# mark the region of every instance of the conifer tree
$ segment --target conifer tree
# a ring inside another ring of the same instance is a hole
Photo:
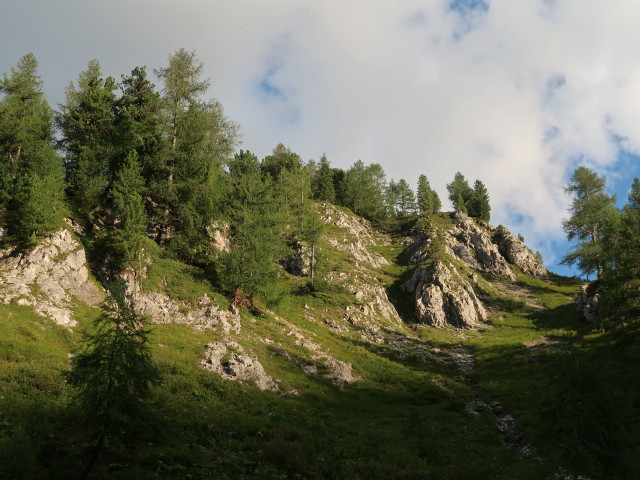
[[[110,77],[103,79],[100,65],[97,60],[91,60],[85,71],[81,72],[76,85],[70,84],[66,91],[66,102],[61,107],[57,122],[62,134],[60,145],[66,153],[65,161],[67,186],[72,199],[80,214],[92,225],[97,208],[104,206],[107,193],[114,174],[114,158],[117,153],[115,124],[116,114],[115,80]]]
[[[8,224],[10,233],[18,242],[28,245],[61,225],[62,219],[63,174],[61,161],[54,148],[53,122],[52,112],[42,92],[42,83],[37,72],[38,63],[35,56],[31,52],[20,59],[16,67],[12,68],[9,74],[4,74],[0,84],[0,93],[4,94],[0,102],[0,214]]]
[[[454,179],[451,183],[447,184],[447,189],[449,193],[449,198],[457,212],[467,213],[469,204],[473,196],[473,191],[464,176],[460,172],[456,172]]]
[[[489,194],[483,182],[477,179],[474,184],[472,196],[469,202],[468,208],[468,212],[470,216],[489,223],[491,209],[489,201]]]
[[[602,299],[601,306],[605,316],[611,317],[616,320],[620,320],[624,317],[638,318],[640,314],[640,180],[635,178],[632,184],[627,203],[620,214],[610,216],[603,229],[602,240],[603,262],[605,267],[601,282]]]
[[[323,154],[320,160],[319,167],[313,186],[313,192],[314,198],[324,202],[335,202],[336,196],[334,182],[334,175],[326,156]]]
[[[197,58],[195,53],[180,49],[169,57],[168,66],[154,71],[163,82],[162,97],[162,113],[164,137],[168,143],[165,153],[156,164],[156,182],[151,192],[153,203],[159,206],[155,220],[159,225],[156,240],[161,245],[167,241],[167,233],[171,230],[170,247],[181,258],[191,261],[206,261],[209,254],[207,230],[219,209],[222,191],[222,166],[233,150],[237,139],[237,126],[227,119],[219,101],[202,99],[209,86],[209,81],[200,79],[204,65]]]
[[[570,265],[576,264],[586,275],[595,271],[599,279],[604,271],[604,261],[601,242],[601,231],[614,209],[615,197],[604,193],[606,180],[588,168],[581,166],[576,169],[572,175],[565,191],[574,196],[570,209],[571,217],[563,221],[563,228],[567,235],[569,241],[578,240],[577,244],[574,249],[563,257],[562,263]]]
[[[424,174],[420,174],[418,181],[417,192],[417,196],[418,206],[421,213],[427,215],[431,214],[434,210],[433,201],[432,191],[429,183],[426,176]]]
[[[126,299],[123,281],[112,285],[110,294],[102,306],[102,314],[95,320],[93,329],[84,331],[81,351],[74,357],[71,370],[67,375],[67,380],[76,390],[72,404],[83,427],[93,443],[92,451],[81,478],[86,478],[93,468],[105,446],[127,443],[140,436],[141,431],[150,426],[150,417],[145,402],[148,398],[152,386],[158,383],[159,374],[152,360],[148,342],[148,333],[144,318],[133,311],[131,299]]]
[[[117,173],[111,191],[111,195],[113,206],[113,215],[116,220],[116,230],[111,237],[120,262],[119,268],[130,268],[137,272],[139,267],[142,242],[145,236],[147,221],[144,205],[144,180],[141,174],[141,168],[138,161],[138,153],[133,149],[126,158],[120,169]]]
[[[259,293],[273,289],[277,276],[275,267],[278,256],[285,249],[281,234],[284,223],[278,202],[274,197],[275,193],[270,175],[264,177],[259,160],[251,152],[240,150],[228,164],[225,215],[230,221],[230,230],[231,248],[226,252],[222,252],[217,263],[218,279],[222,287],[236,298],[250,298]]]
[[[391,179],[388,183],[385,188],[384,194],[384,198],[386,209],[388,215],[395,218],[398,213],[397,208],[399,200],[399,193],[398,186],[395,180]]]
[[[132,150],[136,150],[139,162],[145,173],[145,177],[151,180],[155,171],[157,160],[163,156],[163,151],[160,110],[162,105],[159,92],[155,91],[155,85],[149,81],[144,67],[135,67],[129,76],[123,76],[119,86],[122,92],[120,97],[117,101],[117,112],[116,125],[117,145],[119,152],[115,158],[117,162],[122,162]],[[112,170],[116,173],[119,169],[119,165],[113,165]]]
[[[383,219],[387,216],[388,208],[385,201],[385,193],[387,186],[384,170],[380,164],[375,164],[365,165],[361,160],[357,160],[345,173],[341,183],[341,187],[343,194],[343,204],[359,215],[363,216],[371,220],[378,221]]]
[[[410,214],[414,212],[416,207],[416,202],[415,195],[413,191],[409,186],[405,179],[400,179],[397,184],[397,195],[398,193],[397,209],[401,215],[405,215]]]

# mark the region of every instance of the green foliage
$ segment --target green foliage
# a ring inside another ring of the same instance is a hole
[[[365,165],[361,160],[357,160],[350,169],[346,171],[340,187],[342,194],[343,205],[349,208],[357,214],[374,221],[379,221],[384,219],[387,213],[387,209],[385,205],[384,194],[386,187],[385,173],[381,165],[377,164]]]
[[[153,218],[159,225],[156,240],[160,245],[165,245],[180,258],[190,261],[206,262],[211,254],[207,230],[218,212],[217,205],[222,189],[222,165],[234,149],[237,139],[237,126],[226,118],[221,104],[214,100],[207,101],[202,99],[208,88],[209,82],[200,78],[203,66],[194,53],[181,49],[170,56],[168,67],[157,69],[156,73],[163,83],[161,117],[163,137],[168,144],[153,164],[153,187],[149,192],[155,209]]]
[[[491,210],[488,192],[483,182],[479,180],[476,180],[473,188],[473,193],[468,206],[468,212],[470,216],[489,223]]]
[[[627,203],[620,214],[611,214],[604,226],[602,238],[602,252],[606,269],[599,285],[602,297],[599,307],[602,316],[616,323],[640,318],[640,179],[634,178]]]
[[[469,185],[464,176],[460,172],[456,172],[453,181],[446,186],[449,193],[449,198],[453,205],[456,212],[467,213],[469,205],[473,196],[473,190]]]
[[[441,202],[437,192],[432,189],[425,175],[420,175],[418,180],[417,195],[418,208],[423,215],[430,215],[436,213],[438,213],[441,207]]]
[[[56,119],[62,135],[60,145],[65,153],[66,180],[69,192],[78,210],[91,225],[94,220],[95,210],[102,205],[112,178],[114,159],[116,153],[115,140],[116,98],[114,92],[116,88],[115,80],[109,77],[104,80],[99,62],[91,59],[85,71],[81,72],[76,85],[70,84],[66,91],[66,101]]]
[[[571,217],[563,221],[563,227],[569,241],[577,240],[577,244],[574,249],[563,257],[562,263],[570,265],[576,264],[583,273],[588,274],[595,272],[599,278],[603,273],[605,268],[601,246],[601,231],[603,227],[615,212],[615,197],[607,194],[604,191],[606,180],[588,168],[581,166],[576,169],[571,176],[569,184],[565,187],[565,191],[573,196],[570,210]]]
[[[120,268],[132,268],[137,271],[141,268],[140,259],[142,243],[145,238],[147,222],[144,206],[144,180],[141,174],[141,168],[138,162],[136,150],[132,150],[116,175],[111,191],[111,196],[113,204],[113,214],[115,218],[116,229],[110,237],[118,256]]]
[[[0,85],[0,92],[4,94],[0,104],[0,215],[9,226],[9,233],[15,241],[25,246],[33,245],[36,240],[60,227],[63,215],[63,196],[62,163],[54,148],[52,113],[41,90],[42,84],[37,73],[38,62],[33,54],[26,54],[8,76],[5,72]]]
[[[313,198],[325,202],[329,202],[333,203],[336,199],[336,195],[334,183],[334,174],[329,162],[324,154],[323,154],[320,160],[320,164],[312,185]]]

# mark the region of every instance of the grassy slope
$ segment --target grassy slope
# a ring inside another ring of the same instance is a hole
[[[240,343],[259,357],[268,373],[281,380],[281,391],[298,390],[298,395],[259,391],[254,387],[224,380],[197,367],[206,343],[221,338],[215,332],[196,332],[184,325],[157,325],[151,337],[153,352],[162,373],[162,385],[156,389],[150,407],[159,414],[159,433],[128,448],[113,443],[96,472],[96,478],[343,478],[528,479],[551,478],[561,464],[567,472],[582,472],[597,478],[634,478],[634,458],[638,451],[638,389],[635,375],[640,353],[631,332],[593,333],[581,323],[570,301],[578,285],[560,280],[556,285],[521,275],[516,282],[507,282],[498,290],[486,281],[484,287],[495,303],[488,323],[493,327],[463,335],[459,331],[404,327],[403,333],[415,339],[406,347],[376,346],[364,341],[353,331],[337,335],[318,319],[342,316],[349,296],[344,293],[289,294],[275,309],[277,316],[253,317],[245,313]],[[0,305],[0,478],[69,478],[86,449],[86,441],[72,426],[73,413],[66,407],[70,394],[61,376],[78,333],[62,329],[35,315],[29,308]],[[351,363],[364,380],[341,389],[322,377],[303,375],[295,360],[308,360],[308,353],[285,334],[289,322],[335,357]],[[490,411],[469,414],[467,404],[480,394],[497,399],[520,420],[528,441],[535,446],[543,460],[524,459],[503,444]],[[201,273],[167,263],[149,277],[185,301],[208,290]],[[386,283],[401,316],[410,318],[413,310],[399,286],[407,275],[406,259],[402,258],[400,244],[376,248],[395,263],[377,270],[377,277]],[[446,363],[446,351],[461,345],[476,353],[475,371],[468,376]],[[349,271],[351,259],[323,244],[325,269]],[[165,270],[189,277],[190,287],[184,291]],[[80,322],[86,325],[98,312],[79,306]],[[546,336],[554,342],[530,348],[523,344]],[[440,356],[420,356],[423,347],[440,349]],[[294,289],[300,280],[287,276],[282,283]],[[541,310],[526,303],[544,304]]]

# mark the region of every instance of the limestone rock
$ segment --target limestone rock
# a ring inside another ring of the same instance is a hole
[[[229,232],[230,226],[226,223],[216,222],[210,226],[206,229],[212,245],[220,251],[223,252],[227,252],[230,250],[231,244],[229,236]]]
[[[521,240],[504,228],[498,228],[494,238],[500,252],[508,262],[519,267],[523,272],[539,278],[543,278],[547,276],[547,270],[536,258],[534,254],[527,248]]]
[[[501,254],[497,245],[494,244],[486,230],[481,227],[472,219],[466,215],[458,213],[455,218],[455,223],[454,228],[447,233],[447,244],[449,248],[453,253],[472,267],[489,271],[506,277],[510,279],[515,280],[515,276],[509,267],[506,260]]]
[[[408,291],[414,292],[416,305],[415,313],[418,322],[438,327],[451,326],[462,328],[468,328],[476,326],[487,318],[486,311],[470,285],[455,269],[448,267],[441,262],[437,261],[426,268],[418,268],[405,286]]]
[[[290,273],[297,276],[307,277],[311,275],[311,251],[307,244],[302,242],[297,242],[294,246],[294,253],[285,260],[285,269]]]
[[[243,349],[237,342],[229,341],[225,342],[213,342],[206,345],[205,350],[205,358],[201,360],[201,364],[204,368],[219,374],[226,380],[255,381],[256,386],[261,390],[278,390],[277,385],[273,378],[266,373],[263,367],[257,358],[246,355]]]
[[[153,323],[162,324],[173,323],[190,325],[197,330],[202,331],[209,329],[220,330],[226,337],[231,333],[240,333],[241,326],[239,313],[228,310],[221,310],[206,293],[192,305],[183,304],[174,300],[164,293],[158,292],[144,292],[138,288],[132,275],[126,273],[122,275],[126,283],[128,294],[132,295],[134,309],[137,313],[149,316]]]
[[[50,318],[60,325],[75,326],[72,309],[74,297],[90,305],[97,305],[103,300],[103,294],[100,288],[90,280],[84,250],[68,229],[61,229],[46,238],[31,251],[15,254],[10,250],[0,250],[0,301],[8,303],[15,299],[18,304],[32,306],[36,312]]]
[[[595,324],[598,320],[598,312],[599,294],[590,295],[588,291],[588,285],[586,284],[581,286],[581,290],[579,295],[575,302],[577,309],[582,312],[584,318],[587,322]]]
[[[351,255],[359,262],[365,262],[374,267],[378,267],[389,264],[384,257],[373,252],[369,248],[369,246],[378,243],[389,243],[389,239],[380,234],[374,235],[373,230],[367,220],[347,213],[332,205],[328,204],[321,204],[321,219],[327,224],[336,226],[345,229],[348,234],[346,238],[341,240],[331,237],[327,238],[327,242],[335,248]]]

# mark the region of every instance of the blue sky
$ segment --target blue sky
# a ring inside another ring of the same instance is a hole
[[[280,141],[308,160],[325,154],[334,166],[347,168],[357,160],[380,163],[390,179],[404,178],[414,185],[418,176],[425,173],[442,198],[456,171],[461,171],[472,183],[477,177],[487,185],[493,203],[492,221],[523,235],[532,249],[541,251],[551,269],[558,270],[557,261],[568,247],[560,224],[570,201],[562,189],[572,171],[580,162],[606,176],[609,190],[624,202],[633,177],[640,176],[640,28],[640,2],[629,0],[402,0],[386,2],[323,0],[182,0],[55,0],[23,0],[4,4],[0,30],[0,71],[6,71],[30,50],[38,57],[47,95],[53,107],[64,100],[64,88],[95,57],[101,62],[105,74],[119,78],[141,64],[150,70],[164,65],[169,54],[182,47],[197,52],[211,81],[210,95],[221,101],[228,116],[241,126],[244,147],[263,157]]]

